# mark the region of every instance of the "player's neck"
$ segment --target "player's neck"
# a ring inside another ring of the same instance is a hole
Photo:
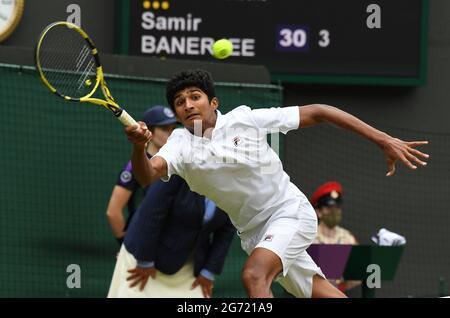
[[[212,135],[212,131],[213,131],[216,125],[217,121],[217,113],[215,110],[210,116],[200,121],[194,121],[194,127],[185,127],[194,135],[200,137],[204,137],[210,139],[211,139]]]
[[[217,113],[215,110],[211,115],[202,122],[203,126],[202,129],[202,133],[203,137],[209,138],[210,140],[212,133],[217,121]]]

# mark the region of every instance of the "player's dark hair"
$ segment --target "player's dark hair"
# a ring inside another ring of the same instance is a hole
[[[213,80],[210,73],[204,70],[196,69],[198,70],[186,70],[176,73],[168,82],[166,86],[166,98],[168,103],[174,112],[175,110],[174,103],[175,95],[180,91],[186,88],[191,87],[195,87],[203,91],[208,97],[209,103],[216,96],[214,86]]]

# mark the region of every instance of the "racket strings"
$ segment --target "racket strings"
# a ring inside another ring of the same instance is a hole
[[[82,36],[74,30],[62,25],[63,26],[55,26],[46,33],[41,43],[39,50],[39,58],[43,74],[47,80],[60,94],[74,98],[80,98],[89,94],[94,89],[96,78],[96,64],[95,59],[91,53],[91,48]]]

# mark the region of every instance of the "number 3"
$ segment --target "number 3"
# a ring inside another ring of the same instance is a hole
[[[321,38],[318,43],[320,47],[328,47],[330,43],[330,34],[328,30],[324,29],[319,32],[319,35]]]
[[[290,47],[292,44],[291,30],[287,29],[283,29],[280,31],[280,35],[283,37],[279,42],[279,44],[284,47]]]

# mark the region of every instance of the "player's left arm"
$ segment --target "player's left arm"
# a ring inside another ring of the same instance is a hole
[[[426,162],[422,160],[429,158],[429,155],[421,152],[414,148],[421,145],[428,144],[428,141],[415,141],[407,142],[391,136],[371,126],[352,115],[333,106],[318,104],[299,106],[300,119],[299,128],[310,127],[322,123],[329,123],[353,132],[357,133],[362,136],[378,145],[384,152],[388,165],[388,171],[387,176],[392,176],[395,171],[395,163],[399,160],[411,169],[417,169],[416,165],[425,166]]]

